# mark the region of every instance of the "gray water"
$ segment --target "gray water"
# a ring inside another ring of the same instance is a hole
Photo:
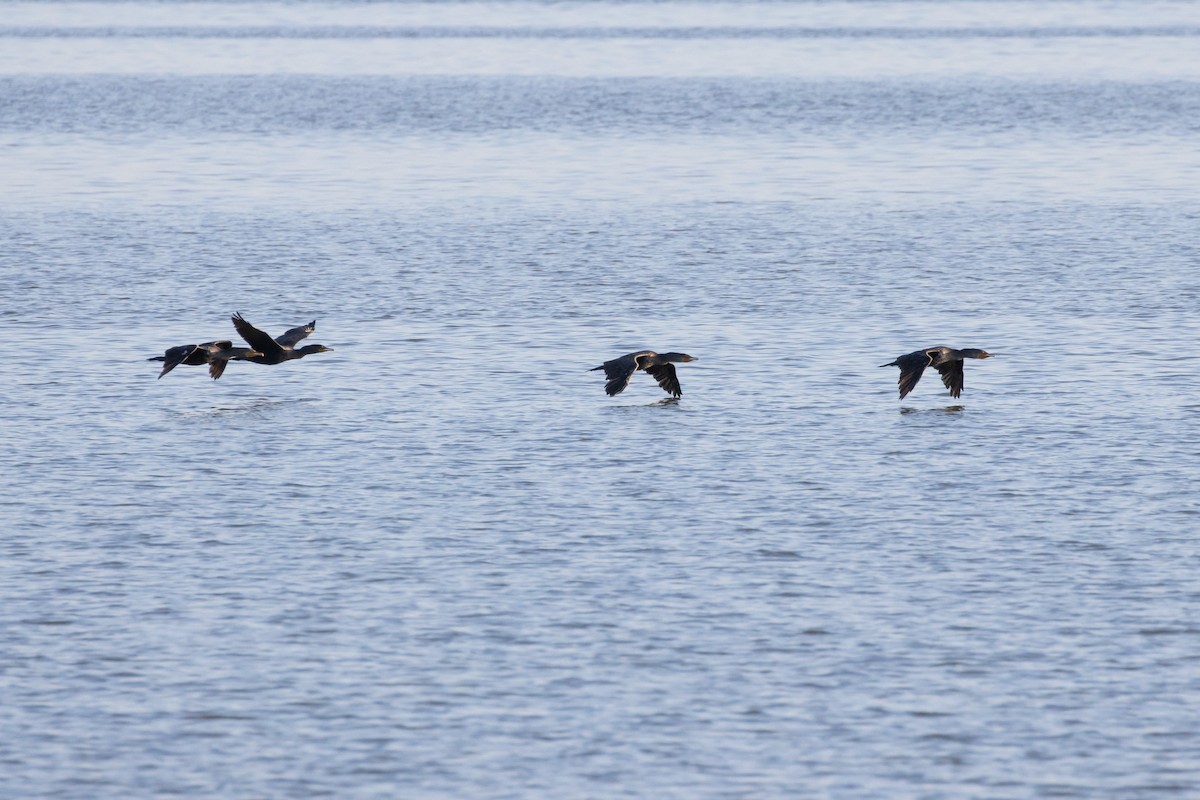
[[[0,796],[7,798],[1189,798],[1200,796],[1200,434],[1200,17],[1193,2],[934,2],[675,3],[5,3],[0,6],[0,480]],[[187,365],[162,378],[148,357],[179,344],[233,336],[232,311],[274,333],[316,318],[313,340],[336,349],[275,367],[233,362],[220,382]],[[952,400],[932,373],[898,402],[894,356],[936,343],[989,349],[996,358],[967,363],[965,394]],[[604,397],[598,363],[644,346],[699,356],[678,368],[684,396],[670,401],[644,373],[618,398]]]

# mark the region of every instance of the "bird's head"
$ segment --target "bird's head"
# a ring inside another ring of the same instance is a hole
[[[311,344],[298,349],[298,352],[305,355],[323,352],[333,351],[333,348],[318,344]]]
[[[662,355],[667,361],[683,363],[699,360],[699,359],[688,354],[671,352]]]
[[[991,354],[981,349],[968,348],[961,351],[963,357],[966,357],[980,359],[984,359],[992,357]]]

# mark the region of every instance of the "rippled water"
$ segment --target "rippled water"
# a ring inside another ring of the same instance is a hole
[[[0,316],[8,345],[1,364],[0,797],[832,798],[1192,798],[1200,791],[1200,580],[1197,575],[1200,282],[1200,31],[1191,2],[920,2],[916,3],[5,3],[0,9]],[[186,365],[160,380],[149,357],[174,344],[232,336],[232,311],[273,332],[317,318],[314,340],[336,349],[274,368],[234,362],[219,382]],[[967,364],[964,396],[951,400],[932,374],[899,403],[893,357],[935,343],[988,348],[997,358]],[[678,368],[685,396],[672,402],[643,374],[613,400],[592,365],[643,346],[700,356]]]

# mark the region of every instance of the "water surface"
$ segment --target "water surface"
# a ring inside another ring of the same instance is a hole
[[[7,3],[0,33],[0,315],[10,342],[2,371],[0,542],[0,796],[66,798],[183,797],[1190,798],[1198,792],[1197,487],[1200,112],[1191,3],[946,2],[918,3]],[[149,357],[172,345],[230,336],[233,310],[273,333],[316,318],[315,340],[336,350],[277,367],[233,363],[219,382],[186,365],[160,380]],[[900,403],[893,357],[935,343],[988,348],[997,358],[967,364],[964,396],[950,399],[932,374]],[[670,401],[645,374],[612,400],[589,366],[645,346],[700,356],[679,369],[684,398]]]

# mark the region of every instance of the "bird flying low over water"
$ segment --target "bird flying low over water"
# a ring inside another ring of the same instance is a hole
[[[681,397],[682,391],[672,362],[689,362],[699,359],[686,354],[673,352],[660,354],[650,350],[645,350],[628,354],[619,358],[611,360],[589,371],[604,370],[607,378],[605,389],[608,396],[614,396],[622,392],[627,387],[636,371],[644,370],[654,377],[662,389],[676,398]]]
[[[313,344],[298,348],[294,346],[310,335],[315,329],[316,321],[290,329],[278,337],[273,338],[244,319],[240,313],[235,313],[231,318],[234,326],[240,335],[257,351],[258,355],[246,359],[256,363],[273,365],[284,361],[298,359],[310,354],[330,351],[334,349],[318,344]]]
[[[164,362],[159,379],[181,364],[196,366],[208,364],[210,376],[215,380],[220,378],[230,360],[244,360],[263,355],[252,348],[233,347],[230,339],[210,342],[178,346],[167,349],[163,356],[152,357],[146,360]]]
[[[900,400],[914,389],[926,368],[931,366],[937,369],[945,386],[949,389],[952,397],[959,398],[964,386],[963,360],[967,358],[986,359],[992,355],[982,349],[968,348],[959,350],[943,346],[935,346],[916,351],[899,357],[892,362],[880,366],[896,366],[901,369],[898,381]]]

